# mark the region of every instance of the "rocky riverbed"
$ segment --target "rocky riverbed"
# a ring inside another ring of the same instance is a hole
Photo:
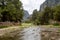
[[[22,28],[22,29],[18,27],[14,27],[10,28],[0,29],[0,40],[60,40],[60,32],[57,30],[60,30],[60,28],[46,28],[34,27]]]
[[[41,33],[41,40],[60,40],[60,30],[59,32],[60,28],[42,28]]]

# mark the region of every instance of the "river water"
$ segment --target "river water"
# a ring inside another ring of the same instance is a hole
[[[10,30],[10,28],[8,29],[0,29],[0,40],[60,40],[60,32],[57,31],[60,30],[60,28],[47,28],[35,27],[22,28],[21,29],[16,27],[17,28],[14,28]]]
[[[22,35],[20,39],[23,40],[41,40],[40,33],[40,28],[38,27],[28,27],[30,28],[25,28],[22,30],[20,35]]]

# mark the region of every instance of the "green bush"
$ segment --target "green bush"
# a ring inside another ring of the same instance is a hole
[[[59,23],[55,23],[52,25],[57,26],[59,26],[60,24]]]
[[[25,23],[32,23],[30,22],[32,21],[29,20],[25,21]]]

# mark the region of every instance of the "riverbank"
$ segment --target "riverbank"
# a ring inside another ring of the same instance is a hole
[[[12,27],[0,29],[0,40],[18,40],[20,35],[19,36],[21,30],[22,32],[22,29],[17,26],[16,27]]]
[[[48,28],[50,29],[41,30],[41,40],[60,40],[60,30],[59,32],[60,28],[56,29],[57,28]],[[55,30],[54,31],[54,29],[55,29]]]

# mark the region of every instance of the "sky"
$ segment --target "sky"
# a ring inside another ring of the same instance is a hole
[[[40,9],[40,5],[46,0],[20,0],[23,4],[23,9],[28,11],[30,15],[31,13],[32,15],[33,10],[35,9],[39,10]]]

